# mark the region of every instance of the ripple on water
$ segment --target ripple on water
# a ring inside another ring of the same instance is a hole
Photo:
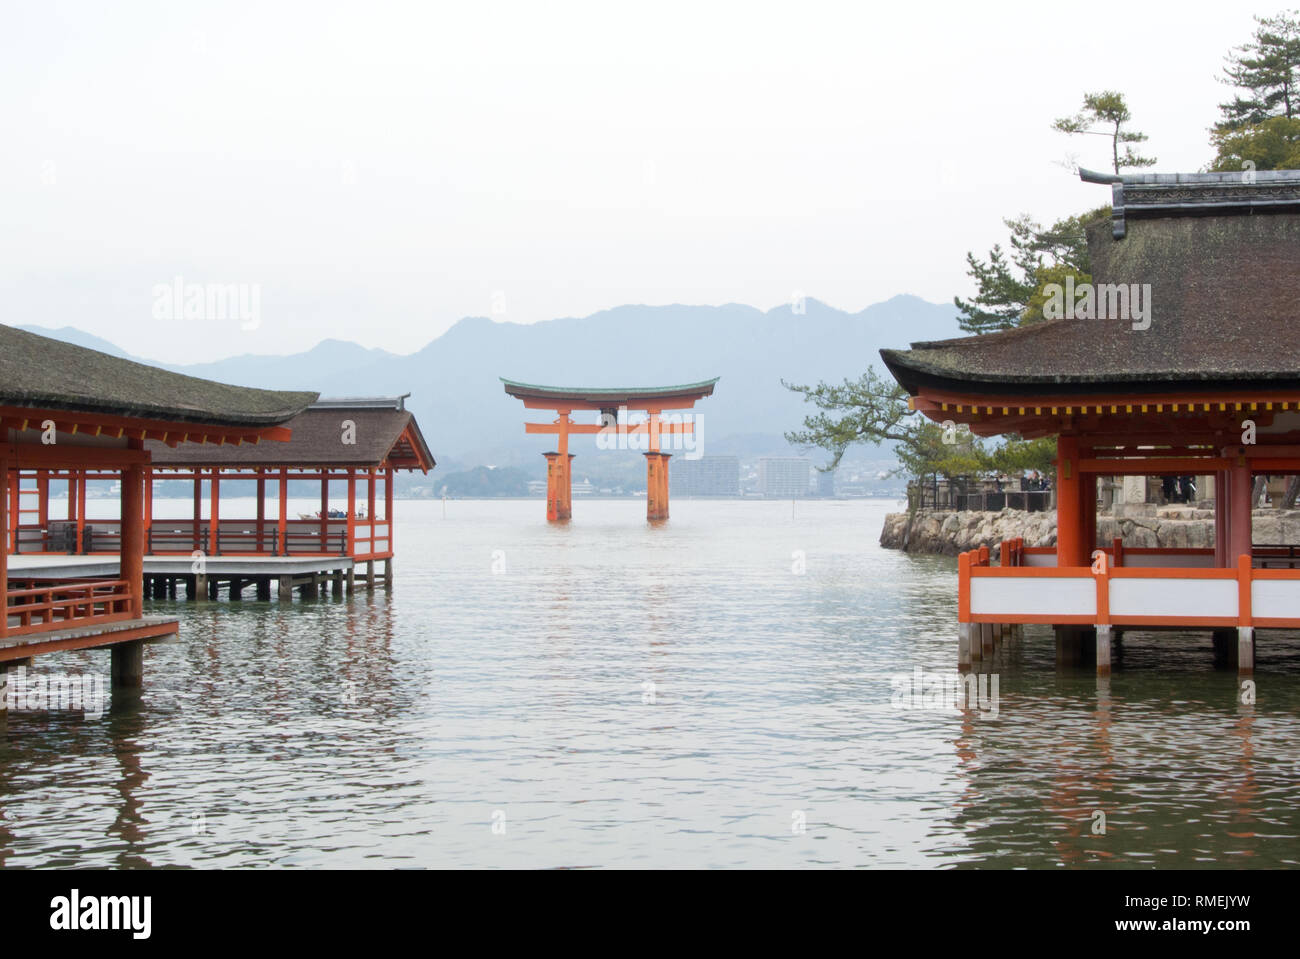
[[[951,559],[901,556],[876,545],[886,503],[678,501],[666,528],[646,527],[637,501],[581,501],[568,528],[539,523],[540,502],[441,504],[400,502],[396,591],[342,602],[180,605],[184,642],[149,649],[142,699],[95,722],[62,714],[13,714],[0,766],[0,862],[10,865],[111,866],[928,866],[1288,866],[1300,859],[1300,641],[1261,636],[1256,705],[1238,705],[1235,673],[1215,669],[1207,636],[1126,636],[1123,665],[1108,682],[1056,670],[1051,635],[1039,629],[998,654],[999,715],[895,708],[891,680],[915,670],[951,672],[955,654],[955,565]],[[48,669],[104,669],[105,653],[51,656]],[[493,573],[493,551],[504,553],[505,572]]]

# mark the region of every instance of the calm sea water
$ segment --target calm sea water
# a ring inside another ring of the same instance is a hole
[[[1255,705],[1241,705],[1235,672],[1215,668],[1208,636],[1126,636],[1124,662],[1109,681],[1056,669],[1051,634],[1033,631],[998,656],[998,717],[958,708],[898,709],[893,680],[955,669],[955,562],[884,551],[876,544],[887,502],[673,502],[673,520],[655,529],[644,523],[644,502],[577,500],[572,525],[548,527],[541,501],[455,503],[399,502],[395,592],[342,600],[151,605],[182,615],[182,643],[148,648],[144,692],[95,721],[71,712],[11,714],[0,760],[0,862],[10,866],[391,867],[556,866],[1281,867],[1300,861],[1300,639],[1261,637]],[[36,664],[45,671],[107,671],[107,652],[58,655]]]

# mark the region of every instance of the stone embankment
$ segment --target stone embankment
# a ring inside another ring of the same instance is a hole
[[[1010,509],[997,512],[919,510],[914,514],[888,513],[880,539],[881,546],[915,553],[953,555],[985,544],[994,549],[1003,540],[1022,536],[1026,546],[1054,546],[1056,542],[1055,511],[1028,512]],[[1128,548],[1209,548],[1214,546],[1214,510],[1187,506],[1158,507],[1148,504],[1119,507],[1120,515],[1099,515],[1097,525],[1099,542],[1108,543],[1118,536]],[[1300,510],[1261,509],[1253,512],[1253,539],[1256,544],[1300,545]]]

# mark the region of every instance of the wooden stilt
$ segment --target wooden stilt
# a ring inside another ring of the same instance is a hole
[[[958,666],[961,671],[969,670],[972,664],[971,647],[971,633],[972,623],[959,623],[958,650]]]
[[[1255,655],[1254,627],[1239,627],[1237,631],[1237,655],[1238,675],[1243,676],[1253,675]]]
[[[143,678],[143,663],[144,641],[137,640],[111,646],[111,684],[113,688],[138,688],[142,686]]]
[[[1106,624],[1099,624],[1096,628],[1096,671],[1098,676],[1108,676],[1111,671],[1111,641],[1112,635],[1110,626]]]

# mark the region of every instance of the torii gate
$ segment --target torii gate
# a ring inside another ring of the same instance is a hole
[[[557,451],[543,453],[547,460],[547,518],[550,522],[571,519],[571,461],[575,455],[568,452],[568,439],[571,434],[588,435],[605,434],[619,437],[621,447],[629,436],[647,435],[647,520],[667,520],[669,513],[668,453],[661,452],[660,434],[695,434],[692,422],[661,422],[664,410],[691,410],[698,399],[711,395],[718,378],[684,385],[647,388],[566,388],[526,384],[501,378],[507,394],[523,401],[526,409],[553,410],[558,415],[553,423],[524,423],[527,434],[557,434]],[[597,411],[601,414],[599,423],[574,423],[570,415],[577,410]],[[619,410],[647,413],[648,421],[628,425],[619,419]]]

